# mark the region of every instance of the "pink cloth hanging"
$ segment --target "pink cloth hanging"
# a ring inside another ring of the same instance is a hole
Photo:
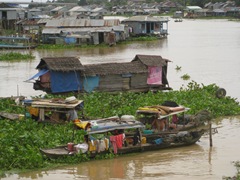
[[[117,154],[117,149],[121,149],[123,144],[123,134],[121,134],[114,136],[110,136],[110,140],[112,144],[114,150],[114,154]]]
[[[118,149],[121,149],[123,144],[123,134],[118,134],[120,135],[116,135],[116,144]]]
[[[114,150],[114,154],[117,154],[117,149],[116,136],[110,136],[110,140],[112,144]]]

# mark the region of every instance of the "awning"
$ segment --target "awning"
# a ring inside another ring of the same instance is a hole
[[[43,69],[41,70],[36,74],[24,82],[27,82],[34,79],[39,77],[47,73],[48,72],[50,71],[47,69]]]
[[[62,30],[63,29],[57,28],[46,28],[42,30],[42,34],[60,34]]]

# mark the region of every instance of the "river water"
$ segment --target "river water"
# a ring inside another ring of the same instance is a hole
[[[169,65],[168,72],[168,78],[170,85],[173,89],[177,90],[182,86],[186,86],[188,82],[193,81],[206,85],[215,83],[220,87],[225,88],[228,96],[235,97],[239,102],[240,98],[239,90],[240,88],[240,72],[239,74],[240,63],[239,59],[240,55],[240,22],[229,21],[225,20],[185,20],[177,23],[172,20],[169,23],[169,34],[168,38],[153,42],[148,42],[136,43],[125,45],[119,45],[109,48],[102,48],[71,50],[35,50],[31,52],[37,57],[30,62],[0,62],[0,97],[21,95],[30,96],[44,94],[40,91],[34,91],[31,84],[23,82],[33,75],[38,71],[35,68],[38,64],[41,57],[46,57],[79,56],[82,64],[109,62],[123,62],[131,61],[136,54],[160,55],[172,61]],[[207,135],[201,138],[201,141],[192,146],[174,149],[149,152],[119,157],[114,159],[88,162],[73,166],[63,167],[46,171],[36,171],[27,173],[11,175],[2,179],[84,179],[89,180],[112,179],[182,179],[186,180],[195,179],[203,180],[211,179],[215,180],[220,179],[224,176],[232,176],[237,172],[231,161],[240,160],[239,155],[239,143],[240,117],[230,117],[221,119],[213,125],[218,128],[218,133],[213,136],[213,147],[209,148],[209,140]],[[180,79],[183,74],[188,74],[191,78],[187,81]],[[181,71],[175,71],[176,66],[181,66]]]

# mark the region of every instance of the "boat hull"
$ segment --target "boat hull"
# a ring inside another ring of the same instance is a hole
[[[142,144],[138,144],[134,146],[132,145],[128,145],[130,146],[123,147],[117,150],[117,154],[124,154],[140,152],[151,151],[164,149],[175,148],[184,146],[188,146],[196,143],[201,138],[204,133],[203,129],[200,131],[196,131],[191,133],[191,137],[188,139],[175,138],[175,139],[170,141],[166,139],[172,135],[174,136],[177,134],[171,134],[166,137],[166,134],[164,138],[162,135],[163,142],[159,144],[154,144],[153,141]],[[67,146],[59,146],[59,147],[48,149],[40,149],[41,153],[49,158],[54,159],[62,157],[63,158],[68,156],[72,156],[78,153],[75,151],[68,151]],[[100,152],[92,152],[88,154],[90,158],[94,157],[99,154],[113,153],[113,149],[109,148],[109,150]],[[155,136],[155,139],[159,139],[161,136],[160,137],[159,134]],[[142,136],[145,137],[147,136]]]

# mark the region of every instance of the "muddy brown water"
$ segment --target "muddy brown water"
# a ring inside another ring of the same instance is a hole
[[[240,159],[239,154],[239,141],[240,121],[240,117],[228,117],[230,118],[219,119],[217,123],[215,123],[213,127],[217,127],[218,133],[213,135],[213,147],[209,147],[209,137],[207,134],[202,137],[199,142],[193,145],[185,147],[170,149],[147,152],[133,154],[121,156],[113,159],[101,160],[97,160],[89,162],[81,163],[77,165],[72,165],[60,167],[56,169],[34,171],[26,173],[10,175],[2,179],[4,180],[23,179],[44,179],[48,180],[57,179],[65,179],[102,180],[110,179],[111,180],[123,179],[134,180],[136,179],[143,180],[153,179],[158,180],[173,180],[177,179],[184,180],[217,180],[222,179],[223,176],[232,176],[237,172],[232,162]]]
[[[135,43],[127,45],[119,45],[109,48],[102,48],[71,50],[35,50],[31,52],[37,57],[30,62],[0,62],[0,97],[20,95],[30,96],[44,94],[40,91],[34,91],[31,84],[23,82],[37,72],[35,69],[41,57],[74,56],[79,56],[83,64],[91,63],[114,62],[123,62],[131,61],[136,54],[140,54],[159,55],[172,61],[169,65],[168,74],[168,79],[171,87],[178,89],[192,80],[206,85],[214,83],[226,89],[227,95],[236,98],[239,102],[240,98],[239,90],[240,88],[240,63],[239,59],[240,55],[240,22],[229,21],[225,20],[184,20],[180,23],[176,23],[172,19],[169,23],[169,34],[168,38],[153,42],[149,42]],[[193,179],[206,180],[211,179],[215,180],[220,179],[224,176],[233,176],[236,172],[232,161],[240,160],[239,153],[240,144],[239,146],[240,117],[231,117],[221,119],[213,125],[218,128],[218,133],[213,136],[213,147],[209,148],[209,140],[207,135],[194,145],[185,147],[168,150],[164,150],[134,154],[113,159],[87,162],[72,166],[66,166],[46,171],[35,171],[27,173],[11,175],[2,179],[83,179],[90,180],[110,179],[114,180],[119,179],[181,179],[188,180]],[[185,74],[190,75],[191,79],[188,81],[182,81],[181,76]],[[181,66],[181,71],[175,71],[176,66]]]

